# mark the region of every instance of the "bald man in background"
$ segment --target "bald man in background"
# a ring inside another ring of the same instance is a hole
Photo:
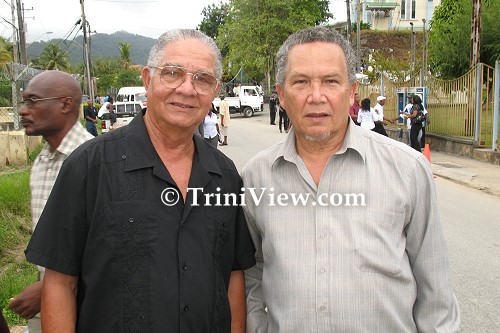
[[[94,137],[81,125],[79,120],[82,92],[78,81],[68,74],[60,71],[45,71],[34,77],[29,83],[23,94],[19,109],[19,114],[27,136],[43,136],[46,143],[33,164],[30,181],[31,194],[32,198],[31,202],[33,229],[35,229],[63,162],[70,153],[81,144]],[[10,300],[9,308],[28,321],[28,332],[33,333],[41,332],[40,316],[42,281],[44,274],[44,268],[39,266],[39,281],[27,286],[21,293]]]

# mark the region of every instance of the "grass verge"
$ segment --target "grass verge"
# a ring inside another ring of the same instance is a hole
[[[13,312],[8,309],[9,299],[16,295],[28,285],[37,280],[37,270],[35,266],[26,262],[23,251],[27,244],[31,235],[31,230],[30,193],[29,184],[30,170],[14,170],[11,172],[0,175],[0,287],[0,305],[9,325],[12,326],[25,324],[25,320],[18,316]]]

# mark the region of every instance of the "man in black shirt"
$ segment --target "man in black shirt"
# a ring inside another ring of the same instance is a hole
[[[147,66],[141,74],[147,91],[148,109],[142,112],[128,125],[80,146],[65,162],[26,252],[29,261],[46,267],[42,301],[42,325],[45,332],[244,332],[246,308],[243,270],[255,264],[254,251],[240,204],[242,189],[241,179],[232,161],[193,133],[206,114],[219,89],[222,70],[220,53],[212,40],[197,30],[173,30],[162,35],[151,50]],[[235,198],[231,203],[216,201],[226,196]]]
[[[94,136],[98,136],[97,127],[96,129],[97,117],[97,110],[93,104],[92,100],[88,100],[88,106],[85,108],[84,113],[84,117],[86,121],[86,128],[88,132]]]

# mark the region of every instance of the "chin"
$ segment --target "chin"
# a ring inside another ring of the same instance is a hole
[[[314,142],[318,142],[327,141],[331,136],[331,132],[325,132],[321,133],[318,133],[304,134],[304,138],[308,141]]]

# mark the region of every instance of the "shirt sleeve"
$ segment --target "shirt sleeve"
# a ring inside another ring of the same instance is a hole
[[[256,250],[255,256],[256,262],[255,266],[245,271],[245,281],[247,297],[247,332],[266,333],[268,330],[266,307],[263,296],[262,287],[263,261],[262,246],[262,242],[260,233],[255,222],[255,219],[250,210],[245,208],[245,215],[250,233]]]
[[[407,227],[406,247],[413,273],[417,286],[417,297],[414,306],[414,318],[419,332],[459,332],[460,322],[458,303],[453,293],[450,268],[449,264],[445,239],[438,211],[436,193],[432,174],[425,158],[421,156],[412,172],[411,186],[414,190],[412,199],[413,203],[411,220]]]
[[[25,252],[27,261],[67,275],[78,276],[80,272],[80,264],[85,245],[87,231],[85,202],[86,192],[86,177],[74,163],[70,163],[67,159],[63,164],[39,221]]]

